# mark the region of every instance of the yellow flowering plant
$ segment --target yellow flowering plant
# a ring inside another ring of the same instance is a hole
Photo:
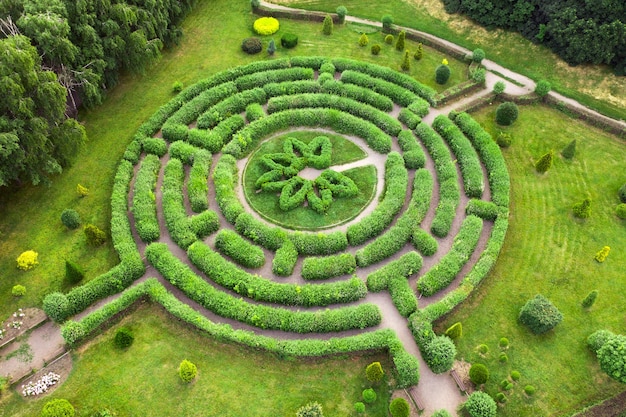
[[[276,18],[270,17],[262,17],[254,21],[253,28],[256,33],[260,35],[270,35],[276,33],[279,29],[279,22]]]
[[[447,59],[445,57],[442,61],[442,65],[448,65],[449,63]]]
[[[19,255],[17,259],[17,265],[18,269],[26,271],[31,269],[35,267],[38,263],[38,253],[32,250],[28,250]]]

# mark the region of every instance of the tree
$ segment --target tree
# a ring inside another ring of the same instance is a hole
[[[181,362],[179,366],[178,371],[179,376],[183,382],[188,383],[192,381],[197,375],[197,368],[195,364],[185,359]]]
[[[380,363],[381,362],[373,362],[366,367],[366,375],[367,379],[371,382],[379,382],[382,378],[384,374],[382,367]]]
[[[485,53],[483,49],[478,48],[474,50],[472,56],[472,61],[476,63],[480,64],[485,57]]]
[[[41,61],[36,49],[31,45],[28,38],[17,35],[0,40],[0,93],[3,98],[0,102],[0,187],[14,182],[27,181],[35,185],[43,182],[47,183],[51,175],[60,173],[64,167],[71,163],[86,140],[85,129],[73,119],[65,119],[66,89],[58,83],[55,73],[41,69]]]
[[[535,92],[538,96],[542,98],[546,96],[551,90],[551,85],[548,81],[544,80],[541,80],[537,82],[534,92]]]
[[[310,402],[305,405],[299,408],[296,413],[296,417],[324,417],[322,407],[320,403],[316,402]]]
[[[504,126],[508,126],[512,124],[518,117],[519,112],[518,108],[516,104],[512,102],[504,102],[497,107],[496,112],[496,121],[499,125]]]
[[[391,412],[392,417],[408,417],[410,413],[410,408],[408,402],[404,398],[398,397],[391,401],[389,408],[390,414]]]
[[[66,260],[65,265],[65,276],[67,281],[71,284],[77,284],[83,279],[85,274],[81,267],[77,264],[69,260]]]
[[[562,313],[546,298],[543,295],[539,294],[532,299],[528,300],[526,304],[521,309],[519,315],[519,321],[523,324],[527,325],[534,334],[542,334],[554,328],[562,321],[563,317]]]
[[[423,47],[422,43],[418,43],[414,56],[414,59],[419,60],[421,60],[423,56]]]
[[[585,198],[582,202],[575,203],[572,208],[574,216],[578,218],[589,218],[591,215],[591,201],[589,198]]]
[[[448,65],[442,64],[436,68],[435,77],[437,83],[441,85],[445,84],[448,80],[451,74],[451,71]]]
[[[338,6],[336,10],[336,15],[337,13],[339,23],[343,24],[345,22],[345,18],[348,12],[347,8],[344,6]]]
[[[328,14],[327,14],[324,19],[323,24],[323,34],[326,35],[331,35],[333,30],[333,22],[332,17]]]
[[[41,413],[41,417],[75,417],[75,412],[74,408],[68,400],[62,399],[56,399],[47,402],[44,406]]]
[[[561,155],[566,159],[571,159],[575,156],[576,148],[576,139],[574,139],[561,151]]]
[[[535,167],[536,171],[542,174],[546,172],[551,168],[553,161],[553,152],[551,149],[551,151],[545,154],[535,163]]]
[[[267,49],[268,55],[274,55],[275,51],[276,51],[276,47],[274,39],[271,39],[269,42]]]
[[[69,229],[75,229],[79,226],[81,222],[80,215],[75,210],[71,209],[65,209],[61,215],[61,220],[64,225]]]
[[[497,412],[497,405],[491,396],[481,391],[475,391],[470,395],[468,399],[463,405],[463,407],[471,417],[495,417]]]
[[[359,45],[363,47],[367,45],[369,42],[368,36],[364,33],[362,33],[359,39]]]
[[[503,81],[497,81],[494,85],[493,89],[493,93],[497,95],[501,94],[502,93],[505,91],[506,85]]]
[[[601,346],[597,352],[597,354],[601,369],[605,372],[612,378],[622,383],[626,383],[626,336],[622,335],[613,335]]]
[[[446,330],[445,335],[449,337],[454,340],[455,339],[462,337],[462,324],[461,322],[457,322],[452,325]]]
[[[87,224],[84,229],[84,232],[86,236],[88,244],[94,246],[100,246],[105,242],[106,238],[106,234],[100,229],[96,225]]]
[[[401,31],[398,36],[395,46],[396,50],[400,51],[404,51],[405,49],[405,43],[406,33],[405,31]]]
[[[410,63],[409,50],[405,51],[404,57],[401,65],[401,69],[406,72],[410,71]]]
[[[383,16],[381,20],[383,29],[383,32],[387,32],[391,27],[393,24],[394,20],[392,15],[387,14]]]
[[[598,290],[593,290],[583,299],[582,304],[583,308],[589,309],[595,302],[598,295]]]

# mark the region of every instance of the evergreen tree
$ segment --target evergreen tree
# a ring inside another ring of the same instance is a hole
[[[405,39],[406,35],[405,31],[401,31],[398,36],[395,46],[396,50],[400,51],[404,51],[405,49]]]
[[[333,22],[332,17],[328,14],[327,14],[323,22],[323,34],[326,35],[331,35],[333,30]]]
[[[83,279],[85,274],[81,267],[75,263],[69,260],[66,260],[65,265],[65,275],[66,279],[71,285],[79,283]]]
[[[405,52],[403,61],[401,65],[401,69],[406,72],[410,71],[410,65],[409,50],[405,51]]]
[[[572,159],[575,155],[576,149],[576,139],[574,139],[562,150],[561,154],[564,158],[568,159]]]
[[[590,308],[595,302],[598,295],[598,290],[593,290],[588,294],[582,302],[582,306],[585,308]]]
[[[416,51],[414,55],[414,59],[419,60],[421,60],[423,56],[423,47],[422,43],[418,43]]]
[[[269,42],[267,49],[268,55],[272,55],[275,53],[276,49],[276,47],[274,39],[271,39]]]
[[[553,161],[553,151],[550,151],[542,156],[535,164],[536,171],[542,174],[546,172],[551,168]]]
[[[364,33],[362,33],[359,39],[359,45],[363,47],[367,45],[369,42],[368,36]]]

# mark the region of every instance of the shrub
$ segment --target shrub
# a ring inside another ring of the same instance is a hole
[[[26,293],[26,287],[18,284],[13,286],[11,292],[14,297],[20,297],[25,295]]]
[[[78,212],[72,209],[65,209],[61,215],[61,220],[64,225],[69,229],[77,229],[81,222],[80,216]]]
[[[327,14],[324,19],[323,23],[323,27],[322,31],[324,35],[331,35],[333,30],[333,22],[332,17],[328,14]]]
[[[389,29],[390,29],[393,24],[394,20],[392,15],[386,14],[381,19],[383,30],[383,32]]]
[[[262,17],[255,20],[253,24],[253,28],[256,33],[260,35],[270,35],[276,33],[280,28],[279,22],[276,18],[272,17]]]
[[[595,302],[598,295],[598,290],[593,290],[583,299],[582,303],[582,307],[585,308],[590,308]]]
[[[274,54],[276,50],[276,45],[274,39],[271,39],[268,44],[267,51],[270,56],[274,55]]]
[[[499,132],[497,137],[496,140],[497,144],[502,148],[506,148],[510,146],[512,141],[512,137],[510,133],[500,132]]]
[[[486,79],[486,70],[483,68],[479,68],[471,72],[471,79],[475,82],[479,84],[484,84]]]
[[[379,55],[379,54],[381,50],[381,46],[378,44],[373,44],[371,48],[371,53],[374,55]]]
[[[252,9],[256,9],[260,7],[260,0],[250,0],[250,2]]]
[[[77,264],[69,260],[65,260],[65,277],[68,283],[73,285],[78,283],[84,278],[85,274],[83,269]]]
[[[80,185],[82,184],[77,184],[76,190],[78,194],[81,198],[89,195],[89,190],[87,187]]]
[[[26,271],[31,269],[38,265],[38,253],[33,250],[29,250],[20,254],[16,260],[17,262],[17,268],[21,270]]]
[[[588,197],[581,202],[575,203],[572,208],[573,210],[573,215],[578,218],[589,218],[591,215],[591,201]]]
[[[408,417],[410,414],[410,408],[408,402],[404,398],[398,397],[391,401],[389,408],[390,414],[391,412],[392,417]]]
[[[535,168],[537,172],[542,174],[546,172],[551,168],[553,161],[553,152],[552,150],[542,156],[535,164]]]
[[[126,327],[120,327],[116,332],[114,338],[114,345],[119,349],[125,349],[131,346],[134,341],[134,337],[130,329]]]
[[[507,402],[507,398],[505,394],[501,392],[497,392],[499,393],[496,393],[495,399],[497,402],[502,404]]]
[[[106,240],[106,236],[105,232],[100,229],[96,226],[91,224],[87,224],[84,229],[84,231],[88,244],[92,246],[99,246],[103,244]]]
[[[361,47],[362,47],[366,46],[369,42],[369,38],[368,37],[365,33],[362,33],[360,37],[358,42]]]
[[[503,349],[507,349],[509,346],[509,342],[508,338],[504,337],[501,337],[499,341],[499,347]]]
[[[519,320],[522,324],[527,325],[534,334],[542,334],[552,329],[562,321],[563,317],[562,313],[546,298],[542,295],[538,294],[534,298],[527,301],[525,305],[521,309],[519,315]]]
[[[494,85],[493,89],[493,93],[497,95],[498,95],[504,92],[506,88],[506,84],[502,81],[497,81]]]
[[[622,185],[624,186],[621,186],[618,192],[618,193],[620,200],[622,203],[626,203],[626,184]]]
[[[45,297],[43,301],[43,309],[48,316],[54,321],[58,323],[64,321],[66,317],[66,313],[69,308],[69,303],[68,299],[66,295],[59,292],[53,292]]]
[[[354,404],[354,408],[355,412],[360,413],[364,413],[366,408],[364,403],[362,402],[357,402]]]
[[[180,364],[178,369],[178,373],[180,378],[183,382],[188,383],[192,381],[197,375],[197,368],[195,364],[185,359]]]
[[[370,404],[376,401],[377,397],[376,393],[372,388],[368,388],[368,389],[363,390],[362,395],[364,402]]]
[[[608,256],[610,251],[610,247],[608,246],[604,246],[600,251],[596,253],[595,258],[596,261],[600,263],[604,262],[605,260]]]
[[[499,362],[503,363],[507,363],[508,361],[508,355],[505,354],[507,353],[501,352],[499,356]]]
[[[321,280],[343,275],[354,273],[356,268],[356,262],[353,254],[347,253],[346,253],[324,257],[310,257],[304,259],[301,274],[303,279],[308,280]]]
[[[441,410],[437,410],[430,416],[433,417],[452,417],[452,416],[447,410],[443,409]]]
[[[338,6],[336,10],[336,13],[338,17],[338,21],[341,25],[342,24],[345,22],[345,18],[348,12],[347,8],[344,6]]]
[[[496,121],[498,125],[504,126],[508,126],[512,124],[518,117],[519,112],[518,107],[515,103],[511,102],[504,102],[497,107],[496,112]]]
[[[462,337],[462,323],[460,322],[456,322],[446,330],[445,335],[452,339],[453,340]]]
[[[525,391],[526,395],[531,396],[536,392],[536,388],[534,386],[530,385],[526,385],[524,388],[524,393]]]
[[[476,349],[478,352],[480,354],[484,356],[485,355],[489,352],[489,347],[485,344],[479,344]]]
[[[255,37],[250,37],[243,40],[241,47],[244,52],[248,54],[255,54],[261,52],[262,48],[262,44],[260,39]]]
[[[392,43],[393,45],[394,37],[392,34],[385,35],[384,42],[391,45]]]
[[[590,335],[587,339],[587,346],[593,353],[597,354],[599,350],[608,340],[614,336],[614,334],[607,330],[598,330]]]
[[[283,276],[288,276],[292,274],[293,270],[298,259],[298,253],[293,243],[289,240],[285,240],[281,247],[276,251],[272,264],[272,270],[276,275]]]
[[[561,155],[566,159],[571,159],[575,156],[576,148],[576,139],[574,139],[561,151]]]
[[[449,371],[452,368],[456,354],[456,348],[452,340],[446,336],[436,336],[426,346],[424,350],[425,352],[425,360],[429,367],[434,373],[439,374]]]
[[[510,375],[512,380],[515,381],[519,381],[519,380],[521,377],[521,375],[519,371],[513,370]]]
[[[44,406],[41,413],[41,417],[75,417],[75,410],[71,403],[65,399],[55,399],[47,402]]]
[[[497,413],[497,406],[493,398],[484,392],[480,391],[475,391],[470,395],[468,399],[463,405],[463,407],[471,417],[495,417]]]
[[[479,363],[476,363],[471,365],[469,372],[469,376],[471,381],[477,386],[479,386],[487,382],[489,378],[489,371],[487,367],[483,364]]]
[[[409,50],[405,51],[403,60],[401,65],[401,69],[406,72],[410,71],[410,65]]]
[[[184,87],[184,84],[180,81],[175,81],[172,85],[172,90],[174,93],[178,93],[182,91]]]
[[[381,362],[373,362],[367,366],[366,369],[366,378],[371,382],[375,383],[379,382],[382,378],[384,374],[384,372],[380,363]]]
[[[405,51],[405,43],[406,33],[405,31],[401,31],[398,35],[395,46],[396,50],[401,51]]]
[[[417,60],[421,60],[423,57],[423,47],[422,43],[418,43],[416,50],[414,54],[414,59]]]
[[[538,96],[542,98],[546,96],[551,90],[551,85],[548,81],[544,80],[539,80],[536,84],[535,90],[534,91]]]
[[[476,63],[480,64],[485,57],[485,53],[483,49],[478,48],[474,50],[472,54],[472,61]]]
[[[441,64],[436,68],[435,75],[435,79],[438,84],[442,85],[446,83],[450,77],[451,73],[451,71],[448,65],[445,65]]]
[[[258,268],[265,264],[265,258],[263,250],[259,247],[251,243],[232,230],[226,229],[221,229],[217,234],[215,240],[215,246],[218,251],[234,260],[238,264],[250,268]]]
[[[296,417],[324,417],[322,407],[320,403],[316,402],[310,402],[305,405],[299,408],[296,413]]]
[[[293,48],[297,45],[298,41],[298,36],[294,34],[290,33],[284,33],[281,37],[281,44],[284,48],[288,48],[289,49]]]
[[[617,216],[621,219],[626,219],[626,203],[622,203],[618,205],[617,206],[615,211]]]

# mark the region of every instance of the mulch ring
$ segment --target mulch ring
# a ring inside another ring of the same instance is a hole
[[[55,385],[48,387],[46,392],[40,394],[27,397],[28,398],[39,398],[52,392],[64,382],[68,377],[73,365],[73,361],[70,352],[67,352],[57,359],[31,376],[21,381],[14,387],[19,395],[23,395],[22,392],[24,388],[28,383],[32,382],[34,383],[47,374],[51,372],[58,374],[60,378]]]
[[[22,334],[47,320],[47,316],[43,310],[36,308],[25,308],[20,312],[24,314],[24,317],[19,317],[19,311],[14,312],[15,318],[13,314],[2,323],[2,329],[4,330],[3,337],[0,341],[0,347],[5,342]],[[19,329],[13,327],[13,322],[20,322],[22,323]]]

